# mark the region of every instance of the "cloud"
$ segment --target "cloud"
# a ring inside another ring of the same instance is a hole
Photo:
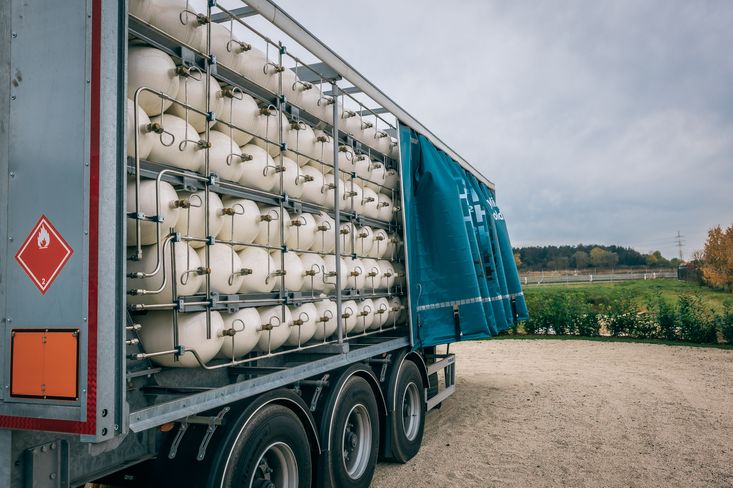
[[[281,0],[281,5],[497,184],[499,202],[507,216],[515,244],[598,242],[637,246],[642,251],[660,248],[668,256],[677,254],[672,240],[677,229],[688,237],[687,254],[702,246],[708,227],[733,223],[733,87],[733,28],[733,3],[724,1],[628,0],[538,2],[534,1],[465,1],[450,3],[433,1],[363,2]]]

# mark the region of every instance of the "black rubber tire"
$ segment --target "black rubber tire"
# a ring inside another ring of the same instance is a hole
[[[298,488],[307,488],[311,486],[312,474],[311,447],[307,434],[298,416],[288,408],[281,405],[273,404],[264,407],[250,420],[232,446],[228,464],[225,469],[221,486],[226,488],[235,487],[248,487],[253,475],[257,469],[257,463],[267,447],[278,442],[285,444],[291,449],[297,462]]]
[[[426,409],[426,405],[424,401],[424,383],[418,368],[413,361],[406,360],[400,370],[395,392],[396,408],[390,417],[392,460],[402,463],[407,462],[419,452],[423,438]],[[417,414],[419,415],[417,430],[413,438],[409,439],[405,432],[404,423],[405,423],[404,412],[406,396],[406,390],[411,383],[415,385],[419,398]]]
[[[323,455],[328,481],[325,485],[333,487],[366,488],[371,484],[378,458],[380,440],[379,411],[376,399],[373,390],[366,380],[358,376],[352,376],[345,384],[341,394],[334,406],[332,425],[329,433],[331,449]],[[362,474],[353,478],[348,474],[343,457],[344,444],[343,440],[345,427],[349,416],[353,408],[358,405],[364,406],[369,417],[369,425],[371,432],[371,442],[368,460]]]

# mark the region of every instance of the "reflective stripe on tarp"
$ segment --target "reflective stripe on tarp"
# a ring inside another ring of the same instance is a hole
[[[527,319],[527,311],[504,217],[496,204],[494,192],[437,148],[426,138],[401,124],[400,129],[400,146],[402,161],[406,224],[407,255],[409,268],[409,283],[415,347],[425,347],[465,340],[486,339],[510,327],[517,320]]]

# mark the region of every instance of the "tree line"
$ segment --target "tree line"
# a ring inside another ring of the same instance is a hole
[[[677,258],[667,259],[658,251],[646,254],[629,247],[625,247],[614,245],[579,245],[565,245],[531,246],[514,248],[514,257],[517,265],[521,270],[528,271],[548,270],[629,267],[667,268],[679,266],[680,262]]]

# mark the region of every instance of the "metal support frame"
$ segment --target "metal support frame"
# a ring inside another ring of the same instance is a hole
[[[455,354],[437,354],[430,356],[438,360],[428,366],[428,376],[435,374],[439,374],[441,370],[444,372],[445,387],[432,397],[427,399],[427,411],[431,410],[455,393]]]
[[[260,13],[263,17],[299,43],[314,55],[320,59],[342,77],[346,78],[376,102],[394,115],[402,122],[428,138],[432,143],[445,152],[455,161],[470,172],[491,189],[495,191],[495,185],[442,140],[369,81],[347,62],[317,38],[271,0],[248,0],[248,5]]]

